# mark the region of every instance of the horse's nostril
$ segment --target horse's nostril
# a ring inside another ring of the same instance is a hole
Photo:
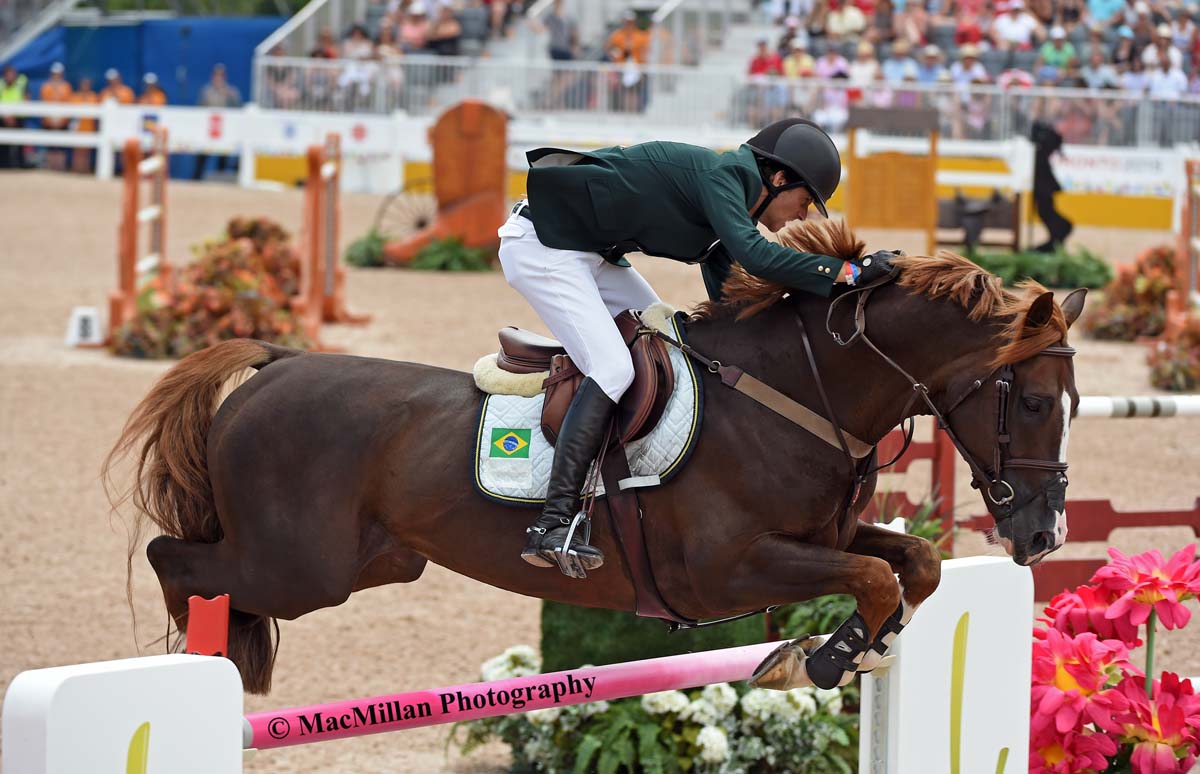
[[[1030,554],[1035,556],[1044,552],[1051,550],[1055,545],[1055,534],[1051,531],[1040,531],[1034,534],[1030,543]]]

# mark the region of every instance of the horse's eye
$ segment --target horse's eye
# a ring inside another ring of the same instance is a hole
[[[1041,399],[1033,397],[1027,397],[1023,399],[1023,404],[1026,409],[1032,413],[1038,413],[1042,410],[1043,402]]]

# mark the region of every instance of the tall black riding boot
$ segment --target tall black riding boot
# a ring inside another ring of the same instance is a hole
[[[543,567],[557,566],[570,577],[586,577],[584,570],[592,570],[602,566],[604,559],[602,552],[587,543],[589,526],[579,522],[567,543],[571,524],[580,508],[581,492],[591,463],[598,455],[616,408],[616,403],[590,378],[585,378],[576,393],[564,418],[556,444],[544,510],[534,525],[527,529],[528,541],[522,553],[523,559],[533,565]]]

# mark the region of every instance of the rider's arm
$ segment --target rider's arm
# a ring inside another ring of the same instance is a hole
[[[758,230],[748,216],[744,189],[734,176],[718,172],[705,177],[696,188],[697,202],[723,245],[729,261],[739,263],[752,275],[783,284],[790,288],[828,297],[835,282],[844,280],[845,264],[841,259],[799,251],[768,241]],[[706,272],[705,280],[711,297],[710,275],[727,275],[728,267],[713,266],[713,272]]]

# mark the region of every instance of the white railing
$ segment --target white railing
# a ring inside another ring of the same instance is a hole
[[[969,140],[1001,140],[1028,135],[1033,120],[1056,122],[1068,143],[1110,146],[1170,146],[1200,139],[1200,96],[1161,100],[1121,91],[1053,88],[1002,89],[997,86],[911,83],[854,87],[845,80],[793,79],[744,75],[724,69],[670,65],[633,66],[588,62],[515,61],[414,55],[387,61],[326,60],[261,56],[255,63],[260,105],[271,108],[337,112],[435,114],[466,97],[481,99],[522,115],[584,114],[589,118],[646,124],[756,128],[786,115],[809,115],[834,134],[844,129],[850,103],[881,106],[938,108],[944,138]]]

